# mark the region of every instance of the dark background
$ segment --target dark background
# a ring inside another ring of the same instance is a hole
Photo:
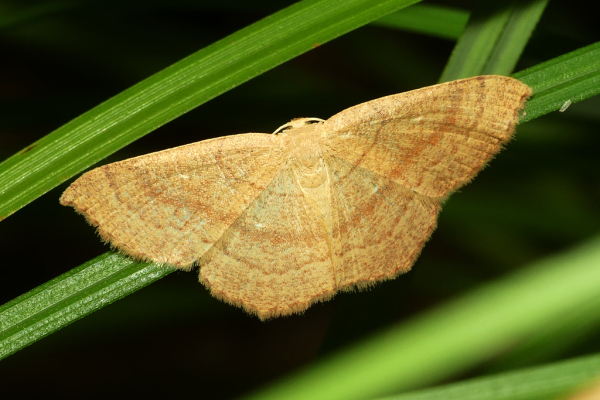
[[[598,165],[600,102],[596,97],[571,106],[565,113],[553,113],[520,126],[515,140],[469,185],[451,197],[440,216],[439,226],[410,273],[365,292],[339,294],[331,301],[313,306],[305,313],[264,323],[211,297],[192,273],[178,272],[77,322],[0,362],[0,389],[3,398],[50,394],[66,398],[103,398],[141,394],[151,397],[199,395],[217,399],[240,395],[280,377],[391,324],[401,321],[485,282],[584,241],[600,231],[600,169]],[[187,55],[288,5],[291,1],[117,1],[44,2],[0,0],[0,161],[6,158],[99,103]],[[453,48],[453,41],[368,25],[313,50],[201,106],[107,158],[106,163],[217,136],[247,132],[271,132],[294,117],[328,117],[352,105],[379,97],[436,83]],[[0,276],[0,305],[108,250],[81,217],[57,203],[59,196],[71,181],[46,194],[0,223],[0,248],[3,270]],[[551,1],[515,70],[523,69],[600,40],[600,24],[584,1]],[[598,349],[598,337],[587,337],[556,357],[563,358]],[[48,4],[46,11],[2,22],[2,15],[15,15],[35,4]],[[472,1],[437,1],[441,4],[470,9]]]

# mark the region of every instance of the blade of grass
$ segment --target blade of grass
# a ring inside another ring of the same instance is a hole
[[[600,354],[594,355],[527,369],[480,378],[434,388],[377,399],[379,400],[532,400],[552,399],[570,392],[600,375]]]
[[[479,74],[493,74],[508,75],[514,70],[515,66],[523,51],[549,0],[533,0],[531,1],[517,1],[514,6],[507,20],[504,28],[486,62]]]
[[[91,165],[142,136],[216,96],[310,49],[419,0],[304,0],[261,20],[186,58],[126,90],[61,127],[0,164],[0,221],[41,195]]]
[[[593,268],[600,264],[600,238],[596,238],[578,248],[535,264],[495,283],[488,284],[444,306],[374,336],[369,340],[328,358],[247,398],[258,399],[362,399],[423,386],[452,376],[487,359],[526,337],[541,325],[548,324],[598,296],[600,289],[600,268]]]
[[[137,262],[128,257],[115,252],[108,252],[40,286],[0,307],[0,360],[61,328],[125,296],[142,288],[174,271],[174,269],[147,263]]]
[[[506,25],[515,1],[505,2],[495,2],[479,1],[472,13],[463,34],[457,43],[439,81],[442,82],[479,75],[483,69],[497,41]]]
[[[439,81],[442,82],[484,74],[494,74],[507,75],[511,73],[531,34],[548,0],[528,0],[526,1],[496,2],[480,1],[473,12],[465,30],[454,49],[452,55]]]
[[[430,4],[426,5],[417,4],[395,13],[389,14],[371,23],[371,25],[405,30],[413,32],[425,34],[446,39],[458,39],[463,31],[469,18],[469,13],[463,10]]]
[[[560,319],[551,324],[540,327],[539,332],[502,355],[501,359],[495,362],[486,370],[490,373],[518,368],[525,366],[546,362],[550,359],[556,359],[587,340],[596,337],[600,329],[600,296],[599,296]]]
[[[534,88],[534,95],[525,107],[526,114],[521,121],[527,121],[557,110],[568,100],[576,103],[600,93],[600,41],[593,44],[561,56],[515,74],[513,76]]]

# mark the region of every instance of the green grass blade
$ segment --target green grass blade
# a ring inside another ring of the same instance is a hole
[[[513,76],[534,88],[535,95],[526,105],[526,115],[522,118],[524,122],[559,109],[567,100],[575,103],[596,95],[600,93],[600,41],[593,44],[556,58],[515,74]]]
[[[480,74],[491,74],[508,75],[514,70],[515,66],[523,51],[549,0],[534,0],[532,1],[518,1],[513,8],[507,20],[504,28],[486,62]]]
[[[473,13],[445,68],[440,80],[442,82],[484,74],[494,74],[507,75],[511,73],[531,34],[548,0],[528,0],[521,2],[494,2],[480,1]]]
[[[600,375],[600,354],[588,356],[543,366],[485,377],[443,386],[437,388],[424,390],[377,399],[380,400],[531,400],[554,399],[569,393]]]
[[[374,336],[369,340],[325,360],[249,397],[253,399],[365,399],[391,392],[413,389],[450,377],[479,363],[513,345],[534,332],[542,325],[548,324],[598,296],[600,289],[600,266],[600,237],[576,249],[537,263],[498,282],[485,285],[455,301]]]
[[[130,258],[115,252],[108,252],[40,286],[0,307],[0,360],[61,328],[125,296],[142,288],[174,271],[174,269],[135,261]]]
[[[502,32],[508,21],[514,2],[495,2],[479,1],[477,6],[473,11],[466,27],[461,37],[457,43],[440,79],[440,82],[448,81],[473,76],[480,75]]]
[[[44,193],[110,154],[144,135],[216,96],[300,54],[396,10],[414,3],[419,0],[304,0],[239,31],[197,52],[117,95],[61,127],[0,164],[0,221]]]
[[[416,4],[412,6],[395,13],[389,14],[371,23],[371,25],[405,30],[413,32],[425,34],[446,39],[458,39],[463,31],[469,18],[469,13],[463,10],[430,4],[426,5]]]
[[[574,348],[587,339],[593,340],[597,335],[600,328],[600,295],[567,315],[549,325],[539,327],[539,332],[506,353],[487,370],[491,372],[504,371],[545,362],[554,359],[559,359],[561,355],[568,354],[568,350]]]

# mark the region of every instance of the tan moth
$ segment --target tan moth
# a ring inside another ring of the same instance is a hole
[[[103,239],[129,256],[187,270],[199,265],[201,282],[217,297],[264,319],[304,311],[315,302],[328,299],[341,290],[364,287],[409,271],[435,227],[441,202],[451,193],[470,181],[511,138],[525,102],[532,92],[528,86],[513,78],[498,76],[478,76],[380,98],[347,109],[326,120],[313,118],[295,119],[272,134],[248,133],[207,140],[102,166],[82,175],[61,195],[61,204],[73,207],[95,226]]]

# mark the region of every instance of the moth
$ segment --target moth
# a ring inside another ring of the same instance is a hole
[[[327,300],[343,289],[363,288],[409,271],[435,227],[441,203],[453,192],[470,181],[514,134],[520,111],[533,91],[518,80],[501,76],[478,76],[384,97],[348,108],[328,119],[296,118],[272,134],[248,133],[207,140],[106,165],[81,175],[62,195],[60,203],[72,207],[96,227],[101,238],[132,258],[173,266],[187,271],[199,265],[200,280],[214,296],[265,319],[304,311],[315,302]]]

